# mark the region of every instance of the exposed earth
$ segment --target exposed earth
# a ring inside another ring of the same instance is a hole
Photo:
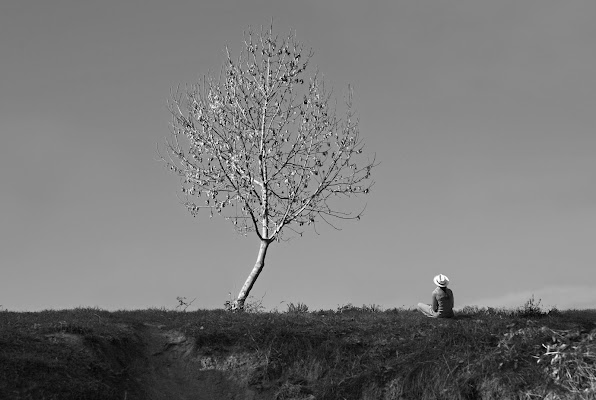
[[[49,399],[78,398],[75,392],[84,398],[110,398],[128,400],[269,400],[276,398],[273,390],[251,382],[260,364],[256,355],[230,349],[214,349],[206,346],[199,350],[194,339],[174,330],[167,330],[164,325],[142,324],[131,325],[120,323],[114,327],[113,336],[93,336],[63,331],[47,334],[40,334],[29,337],[29,341],[49,350],[53,348],[60,353],[53,366],[53,358],[47,359],[48,352],[44,356],[46,361],[36,358],[33,346],[27,345],[28,360],[21,378],[0,378],[0,399]]]
[[[248,388],[249,371],[255,368],[256,361],[253,356],[247,354],[229,355],[222,360],[208,355],[198,353],[194,339],[188,338],[179,332],[163,330],[162,326],[146,325],[140,332],[145,347],[144,356],[137,361],[133,367],[137,370],[139,382],[145,390],[144,398],[155,400],[167,399],[194,400],[259,400],[273,399],[273,395],[264,390],[259,393],[252,389]]]

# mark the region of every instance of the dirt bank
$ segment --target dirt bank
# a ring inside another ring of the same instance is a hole
[[[159,326],[145,324],[138,331],[143,343],[143,356],[136,360],[132,366],[132,373],[142,389],[141,393],[133,393],[127,398],[131,399],[137,395],[142,395],[144,399],[159,400],[173,399],[190,400],[267,400],[274,398],[271,393],[250,387],[251,372],[258,368],[259,363],[255,356],[245,353],[222,355],[211,355],[202,353],[197,347],[194,340],[185,336],[179,332],[166,330]]]
[[[229,348],[224,349],[198,348],[194,340],[175,330],[169,330],[160,325],[115,323],[102,325],[104,330],[69,332],[64,330],[48,333],[34,325],[27,334],[21,333],[17,335],[6,328],[0,336],[0,399],[5,400],[63,400],[67,399],[170,400],[268,400],[275,398],[271,389],[260,386],[250,379],[260,367],[259,357]]]

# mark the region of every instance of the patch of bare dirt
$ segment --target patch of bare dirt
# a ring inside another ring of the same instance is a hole
[[[224,357],[203,356],[193,340],[176,331],[168,331],[159,326],[145,325],[138,331],[145,345],[144,356],[130,366],[132,375],[137,377],[137,383],[142,392],[138,394],[131,393],[127,399],[140,398],[151,400],[168,400],[172,399],[189,400],[269,400],[273,399],[273,394],[250,389],[248,380],[251,372],[256,366],[257,362],[250,354],[235,354]]]

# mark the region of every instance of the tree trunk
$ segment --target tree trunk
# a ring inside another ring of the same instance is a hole
[[[253,286],[262,270],[264,266],[265,258],[267,250],[271,242],[267,240],[261,240],[260,247],[256,262],[252,270],[244,284],[232,308],[231,309],[240,311],[244,310],[244,304]]]

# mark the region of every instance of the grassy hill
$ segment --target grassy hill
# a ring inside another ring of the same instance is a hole
[[[231,313],[224,310],[172,311],[161,309],[110,312],[94,308],[35,312],[0,311],[0,399],[152,399],[301,399],[305,400],[344,399],[596,399],[596,310],[544,311],[532,300],[517,309],[503,310],[466,307],[452,320],[428,318],[413,310],[395,309],[381,311],[379,307],[346,305],[334,310],[308,312],[306,305],[289,304],[287,311]]]

